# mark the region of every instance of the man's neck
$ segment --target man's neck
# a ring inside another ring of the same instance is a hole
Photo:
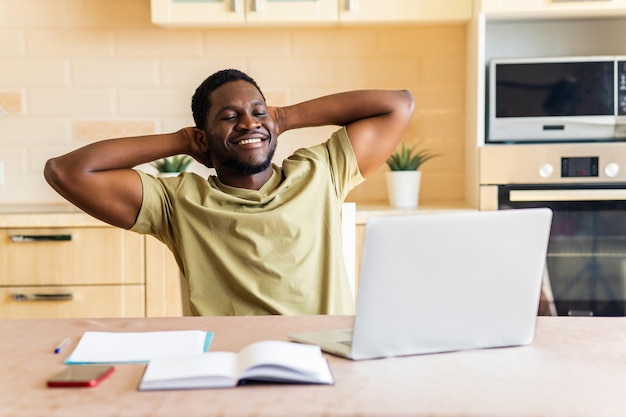
[[[222,184],[232,187],[254,190],[258,190],[269,181],[273,173],[272,166],[260,173],[249,175],[240,175],[217,173],[219,179]]]

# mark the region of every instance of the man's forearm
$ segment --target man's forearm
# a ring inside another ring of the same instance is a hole
[[[380,90],[361,90],[335,94],[314,99],[293,105],[277,109],[277,117],[281,133],[285,131],[298,128],[331,125],[345,126],[353,122],[367,118],[384,115],[397,110],[399,101],[405,102],[407,107],[412,107],[413,101],[410,93],[405,90],[392,91]]]
[[[120,169],[127,169],[165,157],[189,152],[189,142],[183,130],[173,133],[161,134],[115,139],[105,140],[94,143],[54,159],[57,164],[61,164],[65,169],[92,172]]]

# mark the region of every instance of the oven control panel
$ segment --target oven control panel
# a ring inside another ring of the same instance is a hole
[[[568,177],[598,177],[598,167],[599,157],[563,157],[561,160],[561,177],[567,178]]]
[[[622,169],[622,161],[626,161],[626,141],[617,143],[543,144],[496,146],[485,146],[480,149],[480,185],[499,184],[563,184],[575,183],[582,184],[605,183],[619,183],[626,184],[626,169]]]

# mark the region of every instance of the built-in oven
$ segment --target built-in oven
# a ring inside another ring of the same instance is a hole
[[[480,208],[484,210],[548,207],[554,211],[546,262],[547,272],[545,277],[557,315],[626,316],[626,144],[606,143],[587,143],[583,144],[560,144],[484,146],[480,151]]]

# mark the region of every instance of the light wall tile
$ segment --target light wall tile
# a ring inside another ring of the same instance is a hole
[[[360,57],[374,56],[378,54],[379,44],[379,30],[368,28],[339,29],[331,30],[321,28],[315,29],[294,31],[293,38],[293,56],[298,57]]]
[[[19,59],[0,59],[0,84],[1,88],[34,88],[60,86],[68,85],[69,75],[69,65],[65,60],[57,59]]]
[[[189,108],[188,114],[175,117],[171,117],[167,116],[161,118],[161,124],[156,129],[156,133],[166,133],[175,132],[185,127],[194,126],[194,123],[191,111]]]
[[[0,205],[17,205],[40,204],[58,204],[67,202],[48,185],[41,173],[37,174],[21,174],[19,175],[5,174],[5,184],[2,186],[0,194]]]
[[[437,55],[433,56],[429,55],[420,59],[420,83],[426,85],[443,85],[441,86],[457,85],[464,90],[465,82],[465,72],[458,69],[466,67],[465,55],[457,54],[459,55]]]
[[[251,58],[249,61],[249,74],[255,79],[262,89],[284,86],[307,86],[314,87],[334,84],[334,63],[332,59],[305,59],[293,58],[289,59]]]
[[[18,57],[24,55],[24,45],[23,32],[16,30],[0,30],[0,57]],[[2,27],[0,24],[0,28]]]
[[[409,26],[397,28],[392,28],[387,31],[382,31],[380,35],[380,55],[438,55],[461,54],[465,53],[466,42],[465,27],[462,25],[427,25],[425,26]]]
[[[287,57],[291,56],[291,51],[290,32],[285,30],[269,29],[260,29],[234,29],[208,30],[203,33],[204,47],[204,55],[212,57]]]
[[[154,116],[182,115],[190,112],[190,103],[193,92],[186,89],[161,89],[157,90],[151,89],[123,89],[119,91],[119,116],[143,116],[147,117]]]
[[[337,59],[336,64],[336,72],[334,78],[336,81],[336,85],[349,88],[367,88],[400,89],[405,88],[409,85],[413,85],[417,84],[418,78],[418,60],[414,57],[392,57],[383,59],[379,57],[374,58],[363,58]]]
[[[156,130],[154,121],[150,120],[126,120],[122,121],[114,120],[76,120],[72,122],[72,139],[77,142],[93,142],[106,139],[154,134]]]
[[[28,146],[35,144],[69,143],[70,135],[69,124],[66,118],[54,118],[29,117],[25,118],[6,118],[0,119],[0,147],[9,146]]]
[[[5,173],[8,174],[22,174],[27,172],[27,151],[25,148],[11,147],[7,147],[0,141],[0,161],[4,161]]]
[[[116,59],[108,58],[106,59],[81,59],[71,61],[70,66],[71,82],[73,86],[84,86],[88,87],[99,86],[157,86],[158,82],[158,66],[156,60],[146,59]]]
[[[167,87],[186,87],[190,88],[190,94],[209,76],[215,72],[224,69],[233,68],[245,71],[246,62],[245,58],[229,57],[219,57],[217,58],[207,57],[202,58],[182,59],[160,59],[160,85]]]
[[[38,116],[46,115],[65,116],[95,116],[102,116],[113,115],[115,112],[115,107],[114,92],[110,90],[68,89],[41,89],[30,91],[27,96],[29,109],[30,114]]]
[[[23,110],[23,99],[21,91],[0,91],[0,116],[9,113],[21,113]]]
[[[185,30],[178,30],[154,29],[152,30],[124,30],[115,32],[115,52],[116,56],[125,57],[157,57],[161,58],[172,57],[197,57],[202,56],[202,35],[199,31]]]
[[[28,28],[59,28],[64,27],[66,22],[65,13],[64,0],[2,0],[0,3],[0,27],[5,28],[17,28],[21,29]]]
[[[443,172],[425,172],[423,175],[423,179],[420,192],[420,198],[423,202],[424,200],[437,201],[449,201],[458,200],[459,196],[463,196],[464,192],[464,184],[463,177],[458,175],[457,173]]]
[[[460,110],[464,109],[465,103],[465,90],[457,86],[419,86],[421,87],[412,88],[411,90],[414,96],[416,111],[427,110]]]
[[[112,56],[113,52],[113,36],[111,32],[98,30],[38,30],[26,32],[26,54],[30,56],[63,57],[97,57]]]

